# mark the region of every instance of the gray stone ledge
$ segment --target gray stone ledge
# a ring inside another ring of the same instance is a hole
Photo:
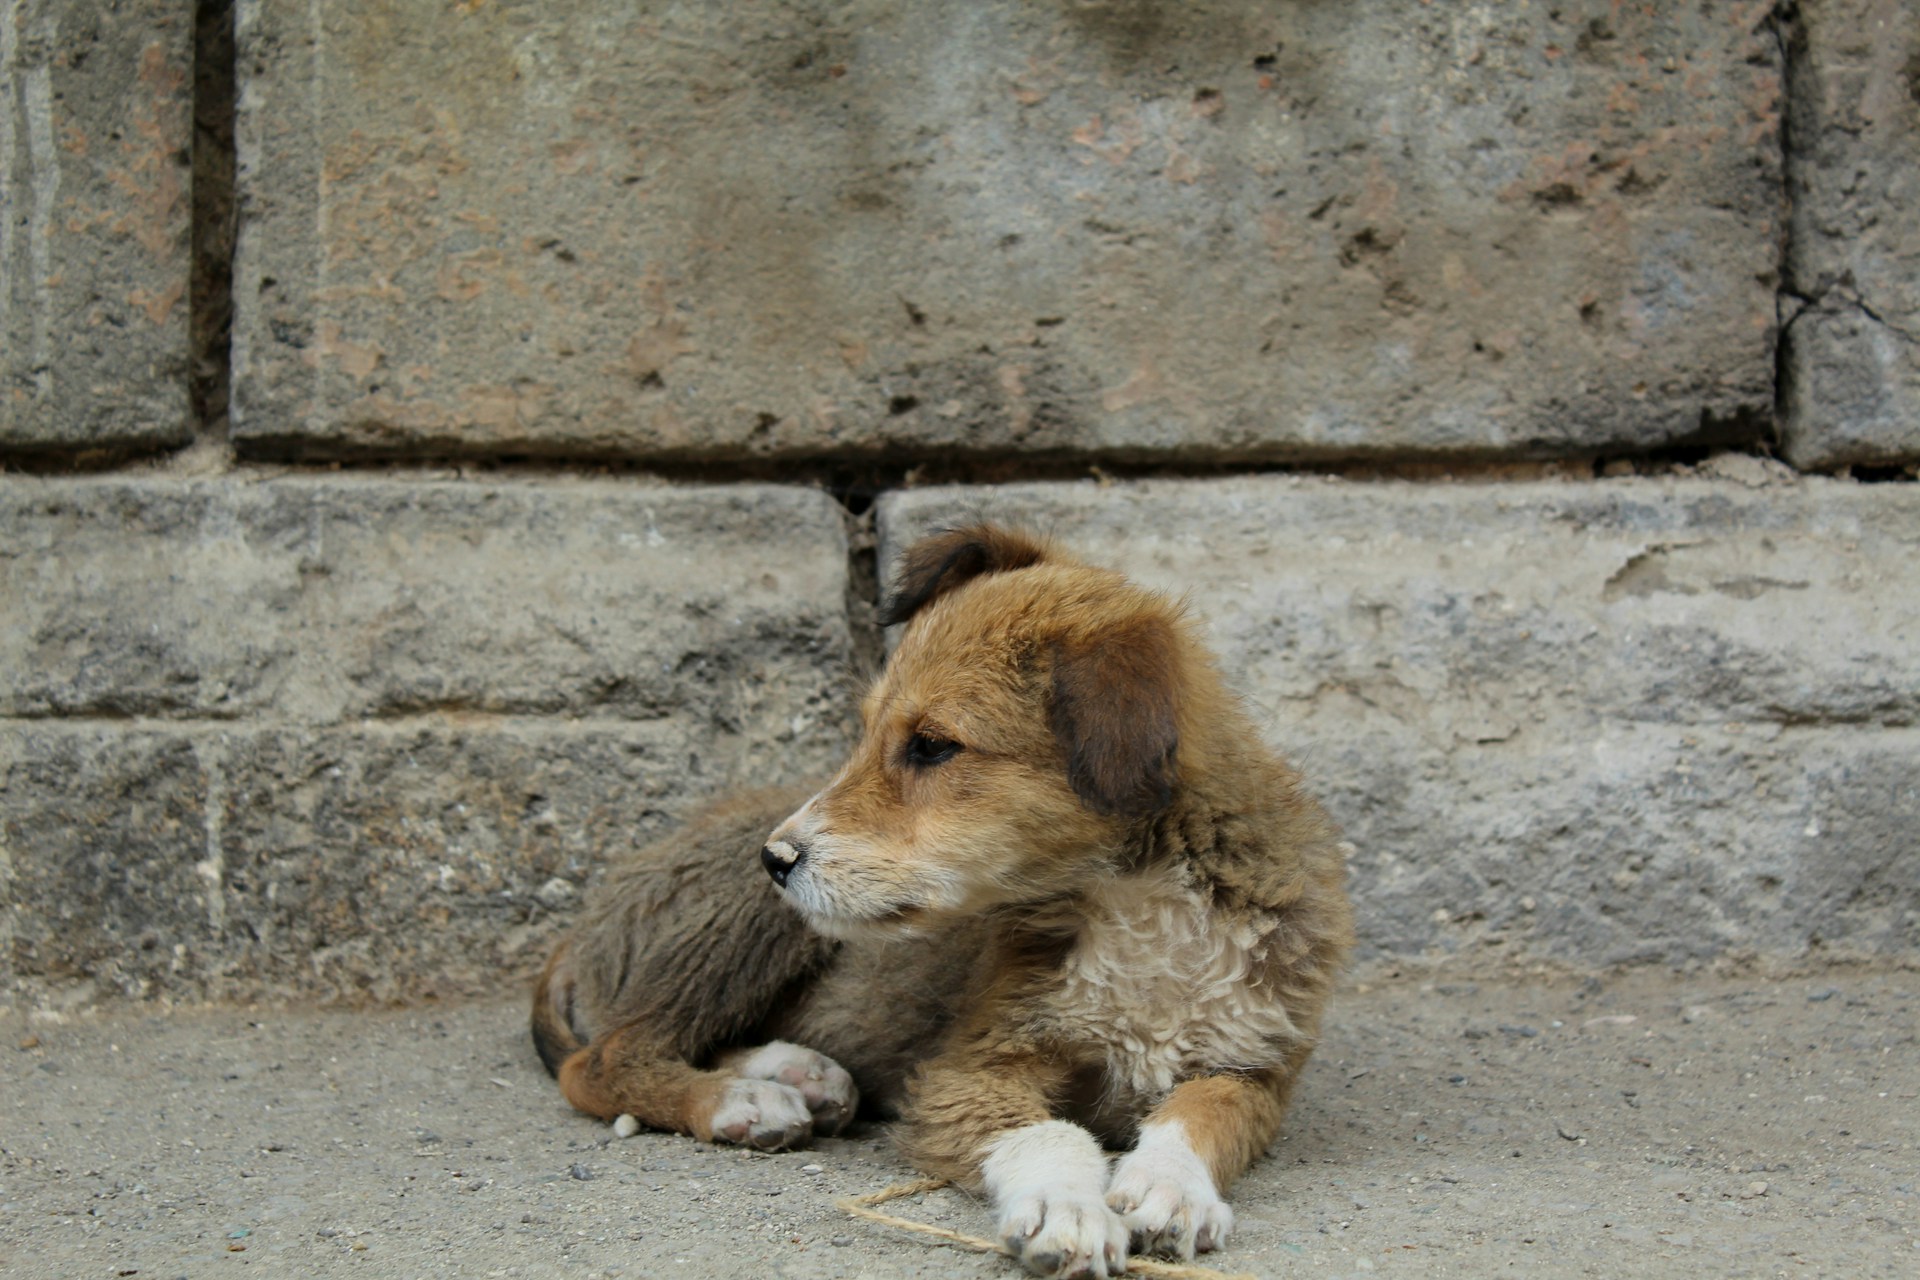
[[[1755,488],[1724,480],[1432,486],[1290,478],[925,490],[888,495],[879,507],[882,565],[925,529],[984,515],[1040,528],[1085,555],[1187,598],[1272,740],[1301,765],[1359,847],[1355,887],[1366,954],[1407,954],[1492,944],[1581,964],[1655,958],[1680,962],[1744,951],[1908,953],[1920,942],[1920,889],[1911,875],[1920,783],[1920,489],[1778,479],[1779,471],[1754,470]]]
[[[658,487],[610,482],[471,484],[382,479],[36,481],[0,481],[0,594],[17,603],[0,622],[0,715],[230,718],[269,715],[310,723],[439,712],[692,719],[722,733],[769,737],[794,718],[838,718],[850,645],[845,612],[846,541],[838,506],[817,491],[769,486]]]

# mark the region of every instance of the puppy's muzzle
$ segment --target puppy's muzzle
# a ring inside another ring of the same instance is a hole
[[[804,845],[786,840],[775,840],[763,847],[761,854],[762,863],[776,884],[783,888],[787,885],[790,876],[805,858],[807,851]]]

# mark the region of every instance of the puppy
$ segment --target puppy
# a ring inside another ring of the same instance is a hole
[[[1230,694],[1179,605],[1018,533],[983,524],[933,535],[907,551],[882,621],[907,628],[861,710],[864,732],[847,765],[817,794],[756,792],[708,813],[614,872],[539,980],[532,1009],[535,1044],[572,1105],[606,1120],[625,1112],[654,1127],[774,1150],[841,1129],[859,1106],[899,1118],[898,1143],[919,1168],[990,1196],[1002,1240],[1037,1275],[1104,1276],[1123,1272],[1129,1248],[1187,1258],[1225,1243],[1234,1221],[1222,1193],[1276,1135],[1352,934],[1341,843],[1330,821]]]

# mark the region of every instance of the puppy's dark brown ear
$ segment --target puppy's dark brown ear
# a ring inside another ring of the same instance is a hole
[[[905,622],[933,599],[975,577],[1027,567],[1048,557],[1046,545],[1022,533],[983,523],[935,533],[911,545],[902,557],[894,588],[880,612],[879,621],[885,627]]]
[[[1163,619],[1146,618],[1106,631],[1090,641],[1057,648],[1053,676],[1052,729],[1066,754],[1069,781],[1083,801],[1098,813],[1138,818],[1161,810],[1170,802],[1177,771],[1178,656],[1173,625]]]

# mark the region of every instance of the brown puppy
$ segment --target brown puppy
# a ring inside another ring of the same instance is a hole
[[[1275,1136],[1352,933],[1341,846],[1330,822],[1230,695],[1178,605],[1021,535],[981,525],[929,537],[909,550],[884,619],[908,628],[862,708],[864,735],[842,771],[812,798],[761,793],[710,814],[617,872],[542,977],[534,1002],[534,1039],[575,1107],[712,1139],[781,1147],[841,1126],[856,1105],[855,1079],[881,1114],[901,1113],[900,1144],[919,1167],[990,1194],[1004,1241],[1038,1274],[1102,1276],[1122,1272],[1128,1247],[1185,1256],[1223,1244],[1233,1220],[1221,1194]],[[754,848],[794,912],[751,884],[742,869]],[[1103,1145],[1131,1149],[1109,1170]]]

